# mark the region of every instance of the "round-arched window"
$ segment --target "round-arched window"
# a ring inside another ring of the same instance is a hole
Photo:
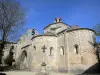
[[[53,55],[53,47],[50,47],[50,56]]]
[[[79,53],[78,46],[76,43],[74,46],[74,51],[77,55]]]
[[[36,46],[33,46],[33,49],[36,50]]]
[[[60,54],[63,55],[64,55],[64,47],[62,45],[60,48]]]

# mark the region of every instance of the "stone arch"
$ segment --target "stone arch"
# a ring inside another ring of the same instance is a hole
[[[60,48],[60,54],[63,55],[64,55],[64,47],[62,45]]]
[[[20,60],[20,69],[24,70],[27,69],[28,65],[27,58],[27,52],[25,50],[21,53]]]
[[[26,57],[27,59],[27,52],[24,50],[21,54],[20,60],[23,62]]]
[[[76,43],[74,46],[74,52],[77,54],[79,54],[79,47]]]

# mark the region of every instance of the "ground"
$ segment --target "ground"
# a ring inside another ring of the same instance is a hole
[[[7,72],[0,72],[1,73],[6,73],[6,75],[45,75],[41,73],[36,73],[23,71],[9,71]],[[75,75],[77,74],[73,74],[63,73],[50,73],[47,75]],[[1,74],[0,73],[0,75],[1,75]]]

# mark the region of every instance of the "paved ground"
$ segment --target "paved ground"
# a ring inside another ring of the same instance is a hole
[[[51,73],[47,74],[39,73],[28,72],[24,71],[9,71],[7,72],[1,72],[0,71],[0,75],[3,75],[1,73],[5,73],[5,75],[77,75],[79,74],[74,74],[62,73]],[[92,75],[96,75],[98,74],[92,74]],[[85,74],[88,75],[89,75],[89,74]],[[98,75],[99,75],[100,75],[99,73]],[[91,75],[91,74],[90,74],[90,75]]]
[[[5,73],[7,75],[45,75],[42,73],[36,73],[23,71],[19,72],[21,71],[9,71],[7,72],[0,72],[1,73]],[[74,75],[76,74],[72,74],[62,73],[50,73],[46,75]],[[0,73],[0,75],[1,75],[1,74]]]
[[[11,71],[7,72],[0,72],[1,73],[6,73],[6,75],[36,75],[32,72],[24,72],[26,71],[23,72]]]

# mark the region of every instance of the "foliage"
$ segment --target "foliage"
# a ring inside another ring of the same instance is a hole
[[[12,47],[14,46],[12,46],[10,49],[9,54],[5,60],[5,62],[8,66],[12,66],[12,62],[14,62],[13,55],[13,50],[12,52],[13,48]]]
[[[97,36],[100,36],[100,24],[98,24],[93,28],[96,33]]]
[[[4,52],[2,52],[4,48],[4,47],[6,44],[6,42],[10,42],[8,41],[12,40],[12,38],[18,38],[15,36],[20,34],[17,32],[21,29],[22,29],[23,26],[25,21],[25,13],[22,6],[21,7],[20,3],[15,0],[0,0],[0,37],[1,41],[0,45],[1,43],[0,50],[0,63],[1,65],[2,53]]]

